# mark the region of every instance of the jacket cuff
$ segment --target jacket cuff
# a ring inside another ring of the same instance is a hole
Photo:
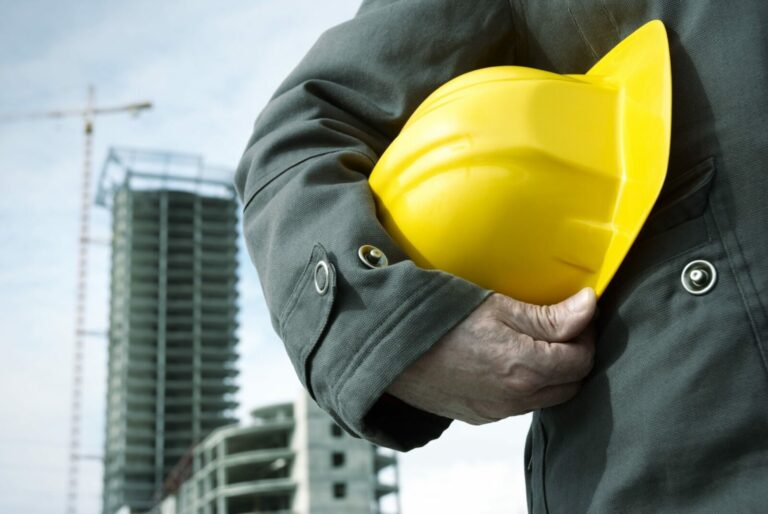
[[[453,420],[418,409],[385,392],[368,412],[365,416],[362,423],[364,427],[370,427],[367,433],[375,439],[387,442],[386,446],[401,451],[407,451],[414,448],[423,446],[430,441],[439,437],[449,426]]]
[[[438,437],[449,425],[451,420],[417,409],[385,393],[386,388],[412,363],[428,350],[444,335],[469,315],[492,292],[462,279],[445,273],[438,273],[422,293],[400,307],[401,312],[389,318],[393,320],[390,327],[384,327],[378,334],[383,334],[377,341],[371,342],[366,355],[347,379],[340,384],[335,396],[336,410],[346,425],[359,430],[361,436],[377,444],[401,451],[406,451],[421,446]]]

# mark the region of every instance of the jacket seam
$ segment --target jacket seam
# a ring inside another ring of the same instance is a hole
[[[744,289],[744,287],[739,279],[739,271],[734,262],[734,249],[729,247],[722,225],[723,220],[718,220],[718,213],[711,212],[711,218],[720,240],[732,275],[750,325],[764,368],[768,371],[768,358],[763,347],[759,326],[751,307],[749,298]],[[751,277],[747,272],[750,285],[753,285]],[[739,246],[736,250],[741,251],[739,243],[735,240],[735,244]],[[758,302],[758,308],[762,308],[762,304]],[[719,205],[716,209],[720,209]]]
[[[280,167],[271,170],[266,173],[257,181],[253,191],[245,202],[242,210],[245,211],[250,205],[258,194],[267,186],[276,179],[294,168],[317,158],[337,153],[342,153],[347,152],[357,154],[366,158],[374,166],[376,161],[369,155],[357,149],[336,149],[308,156],[285,168],[280,171]]]
[[[617,40],[620,41],[621,39],[620,31],[617,23],[611,11],[607,6],[604,0],[600,0],[600,5],[602,10],[608,19],[616,35]]]
[[[757,295],[749,295],[754,296],[757,306],[760,310],[760,314],[763,314],[763,319],[767,318],[766,314],[766,310],[761,297]],[[733,240],[736,247],[736,250],[739,254],[744,260],[744,253],[741,242],[739,240],[736,234],[734,232],[733,236]],[[758,291],[757,287],[752,276],[752,273],[748,270],[746,274],[750,285],[751,285],[753,291]],[[763,340],[761,336],[760,330],[758,328],[757,332],[760,343]],[[718,232],[720,229],[718,225]]]
[[[586,36],[581,26],[571,7],[571,0],[569,0],[567,4],[567,9],[571,19],[575,26],[580,37],[587,48],[594,58],[599,60],[599,56],[592,44]]]
[[[308,281],[310,276],[309,271],[314,260],[316,246],[310,254],[309,260],[308,260],[292,290],[290,295],[284,306],[281,310],[278,319],[280,328],[281,336],[284,332],[284,322],[291,314],[297,303],[301,292]]]

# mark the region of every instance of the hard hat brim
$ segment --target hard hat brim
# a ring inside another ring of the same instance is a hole
[[[604,291],[638,235],[660,192],[666,176],[670,149],[672,88],[670,56],[666,31],[662,21],[654,20],[642,26],[616,46],[589,70],[583,78],[597,83],[606,82],[620,89],[619,131],[620,157],[623,177],[613,221],[616,231],[607,251],[603,268],[595,286],[598,296]]]

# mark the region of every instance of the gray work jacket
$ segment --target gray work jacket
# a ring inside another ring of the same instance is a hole
[[[377,220],[366,176],[415,108],[434,89],[456,75],[485,66],[516,64],[563,73],[582,73],[622,39],[650,19],[661,19],[668,29],[673,72],[673,132],[668,177],[652,215],[599,304],[596,367],[575,400],[535,413],[525,453],[530,508],[533,512],[738,512],[768,510],[768,316],[768,10],[766,0],[701,1],[687,0],[377,0],[365,2],[354,19],[327,31],[281,86],[259,117],[236,177],[237,188],[244,203],[244,233],[276,328],[302,381],[318,403],[351,433],[405,451],[439,436],[451,421],[417,410],[383,393],[392,380],[478,305],[490,292],[447,273],[417,268],[388,236]],[[372,243],[388,255],[390,266],[369,269],[358,257],[359,246]],[[692,283],[689,271],[698,268],[710,271],[703,283]]]

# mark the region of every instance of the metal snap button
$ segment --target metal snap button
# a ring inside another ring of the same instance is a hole
[[[693,295],[702,295],[712,290],[717,280],[717,272],[714,266],[709,262],[705,260],[694,260],[686,265],[683,270],[681,276],[681,281],[684,288],[687,292]]]
[[[388,266],[388,259],[384,253],[377,247],[370,245],[362,245],[358,251],[358,255],[361,261],[368,267],[374,269]]]
[[[330,283],[329,276],[329,270],[327,262],[322,260],[317,263],[314,272],[314,284],[316,291],[319,295],[324,295],[327,291]]]

